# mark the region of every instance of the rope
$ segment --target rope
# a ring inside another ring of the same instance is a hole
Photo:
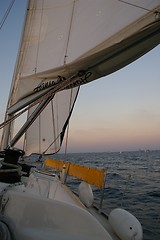
[[[50,145],[45,149],[41,155],[40,154],[39,161],[42,157],[44,153],[45,154],[48,150],[56,141],[59,137],[60,137],[61,133],[50,143],[52,144],[48,144]],[[68,140],[69,132],[69,124],[68,124],[66,137],[65,152],[65,157],[67,153]],[[73,89],[71,89],[70,99],[69,108],[69,113],[71,110],[71,106],[73,93]],[[52,115],[53,117],[53,114]]]
[[[137,8],[142,9],[146,11],[156,13],[155,11],[148,9],[138,5],[128,2],[124,0],[118,0],[118,1],[123,3]]]
[[[69,121],[68,123],[67,132],[66,137],[65,150],[65,158],[67,154],[68,141],[69,135]],[[71,105],[72,101],[73,89],[71,89],[70,101],[69,108],[69,113],[71,110]]]
[[[0,30],[1,30],[8,16],[15,1],[16,0],[12,0],[12,1],[9,6],[4,15],[0,23]]]
[[[0,173],[12,172],[16,172],[20,173],[22,169],[20,165],[18,165],[18,166],[14,164],[6,163],[2,161],[1,164],[8,167],[11,167],[11,169],[0,169]]]
[[[61,134],[61,132],[52,142],[46,149],[46,150],[43,151],[42,155],[46,153],[47,151],[53,144],[59,137]]]
[[[70,26],[69,27],[69,32],[67,40],[66,49],[64,59],[64,64],[66,64],[66,58],[68,57],[67,53],[69,42],[69,40],[71,32],[71,28],[73,20],[74,9],[75,5],[75,0],[74,0],[73,5],[71,16]]]

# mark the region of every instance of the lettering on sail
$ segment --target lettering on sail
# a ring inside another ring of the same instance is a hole
[[[34,87],[34,92],[38,92],[44,90],[44,89],[52,87],[65,80],[66,80],[66,78],[61,76],[57,76],[59,77],[55,80],[52,80],[45,82],[42,83],[35,88]]]
[[[89,82],[89,79],[92,74],[92,73],[88,71],[89,72],[83,71],[79,71],[77,77],[73,76],[70,80],[71,82],[73,79],[73,82],[71,83],[68,82],[67,87],[65,87],[66,89],[75,87],[86,83]],[[62,76],[57,76],[59,77],[55,80],[52,80],[46,81],[42,83],[35,88],[34,87],[34,92],[38,92],[51,87],[55,86],[61,82],[67,80],[66,78]]]
[[[69,84],[70,85],[66,88],[71,88],[82,85],[83,84],[85,84],[89,82],[89,79],[92,74],[92,72],[87,71],[89,72],[83,71],[79,71],[78,74],[78,78],[76,79],[75,80],[73,83]]]

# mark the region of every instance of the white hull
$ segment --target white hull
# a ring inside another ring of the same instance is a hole
[[[58,239],[56,240],[69,239],[87,239],[98,240],[105,239],[110,240],[112,239],[104,226],[109,229],[107,218],[105,218],[105,222],[103,227],[101,224],[91,213],[93,209],[87,209],[73,193],[63,184],[60,181],[56,175],[50,176],[36,171],[31,174],[26,187],[22,185],[13,184],[13,186],[1,182],[1,190],[3,194],[1,203],[3,204],[2,209],[3,209],[2,213],[9,221],[14,227],[14,233],[17,240],[30,240],[34,239],[45,240]],[[95,210],[94,214],[99,215],[98,218],[102,220],[100,214]],[[118,239],[115,235],[113,239]],[[6,191],[2,191],[2,190],[6,189]]]
[[[5,222],[6,233],[2,233],[2,236],[10,233],[14,235],[16,240],[33,240],[37,239],[42,240],[50,240],[54,239],[59,240],[78,240],[82,239],[89,240],[127,240],[131,239],[140,240],[142,239],[141,226],[140,227],[140,236],[135,225],[136,220],[139,223],[135,217],[121,209],[119,211],[118,215],[112,213],[112,227],[106,215],[102,214],[94,207],[86,207],[74,193],[64,184],[60,180],[56,174],[52,173],[48,174],[42,170],[33,170],[26,183],[16,183],[14,184],[0,183],[1,200],[1,217],[0,228],[2,229],[3,222]],[[127,226],[122,222],[126,219],[129,225]],[[117,220],[121,222],[121,226],[116,224]],[[132,231],[130,226],[132,226]]]

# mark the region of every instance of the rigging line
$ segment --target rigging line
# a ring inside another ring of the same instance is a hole
[[[42,4],[42,8],[40,20],[40,24],[38,38],[38,43],[36,57],[35,69],[34,70],[36,74],[37,71],[37,67],[38,59],[40,44],[41,33],[42,27],[42,22],[43,16],[44,4],[44,0],[43,0]]]
[[[69,121],[68,124],[66,136],[65,150],[65,158],[67,154],[68,141],[69,135]],[[73,93],[73,89],[71,89],[70,99],[69,110],[69,114],[71,111],[71,106]]]
[[[59,104],[58,99],[58,95],[56,95],[54,99],[55,101],[55,106],[57,107],[54,108],[54,112],[56,115],[56,119],[55,117],[56,121],[55,124],[56,122],[55,127],[57,130],[58,132],[59,126],[59,106],[58,102]],[[59,140],[58,142],[58,149],[59,147]],[[57,148],[57,143],[56,146]]]
[[[74,0],[72,10],[70,24],[69,28],[69,32],[67,40],[66,49],[64,59],[64,66],[66,64],[66,60],[68,56],[67,55],[68,48],[69,42],[71,31],[72,24],[73,20],[74,11],[75,5],[75,0]]]
[[[13,7],[13,5],[15,1],[16,0],[12,0],[4,15],[0,23],[0,30],[1,30],[10,12],[12,7]]]
[[[23,150],[24,152],[27,146],[27,138],[26,140],[27,136],[27,130],[24,135],[23,148]],[[29,117],[29,110],[27,113],[27,120]]]
[[[123,3],[124,3],[124,4],[132,6],[137,8],[142,9],[149,12],[156,12],[154,11],[141,6],[137,5],[133,3],[130,3],[124,0],[116,0]]]
[[[46,149],[47,150],[44,150],[42,154],[45,154],[48,150],[54,143],[60,136],[62,134],[60,133],[51,143]]]
[[[39,139],[39,151],[41,154],[41,114],[39,114],[38,118],[37,118],[39,126],[39,133],[38,131]],[[43,141],[43,140],[42,139],[42,141]]]
[[[52,121],[53,133],[54,139],[56,135],[56,125],[54,124],[56,124],[54,111],[53,100],[51,102],[51,107]],[[57,143],[55,146],[56,150],[57,148]],[[55,95],[55,97],[56,97],[56,96]],[[54,99],[55,99],[55,98],[54,97]]]
[[[69,119],[71,114],[73,110],[74,105],[80,88],[80,86],[77,91],[76,96],[74,99],[73,103],[72,104],[73,93],[73,89],[71,89],[70,102],[70,110],[68,118]],[[62,136],[63,131],[60,133],[59,134],[48,147],[42,154],[45,154],[48,150],[57,140],[58,138]],[[56,150],[57,151],[53,153],[57,153],[58,152],[60,148],[57,150]],[[69,121],[70,120],[65,121],[68,122],[67,125],[69,125]],[[58,112],[57,114],[57,120],[58,118]],[[53,105],[52,101],[51,99],[51,102]],[[56,148],[57,149],[57,145],[56,146],[55,144]],[[64,126],[67,124],[65,122],[65,125]],[[60,146],[62,144],[61,142]]]

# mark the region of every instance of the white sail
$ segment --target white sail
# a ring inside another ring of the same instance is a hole
[[[64,134],[64,130],[72,111],[77,94],[78,89],[76,87],[107,75],[121,68],[135,60],[147,52],[160,43],[160,5],[159,0],[132,1],[110,0],[52,0],[40,1],[30,0],[28,7],[26,21],[12,86],[9,103],[7,111],[10,116],[35,101],[39,104],[52,94],[54,97],[52,101],[43,112],[39,119],[44,119],[44,123],[39,124],[38,118],[29,130],[26,126],[26,147],[28,153],[35,152],[42,153],[49,147],[48,152],[54,152],[58,150],[61,144],[59,137]],[[57,129],[51,127],[55,121],[55,117],[49,118],[52,113],[53,104],[59,121],[61,122]],[[69,105],[69,94],[71,88],[74,88],[73,98]],[[36,135],[39,139],[39,147],[35,145],[36,139]],[[37,128],[43,135],[37,134]],[[48,147],[55,141],[55,146]],[[34,107],[28,111],[32,112]],[[50,133],[54,133],[51,138]],[[68,99],[66,102],[66,95]]]
[[[85,1],[81,0],[76,1],[72,0],[57,0],[38,1],[30,0],[27,15],[26,23],[16,71],[14,79],[14,85],[12,93],[12,105],[28,96],[31,96],[41,91],[55,86],[63,80],[76,75],[81,70],[86,71],[90,70],[92,74],[87,76],[88,78],[83,77],[83,80],[76,82],[79,84],[93,80],[106,75],[118,69],[134,60],[152,48],[159,43],[159,16],[157,12],[160,7],[159,0],[152,1],[148,0],[144,1],[135,1],[133,6],[132,1],[104,0],[97,1],[89,0]],[[60,80],[59,76],[63,77]]]

